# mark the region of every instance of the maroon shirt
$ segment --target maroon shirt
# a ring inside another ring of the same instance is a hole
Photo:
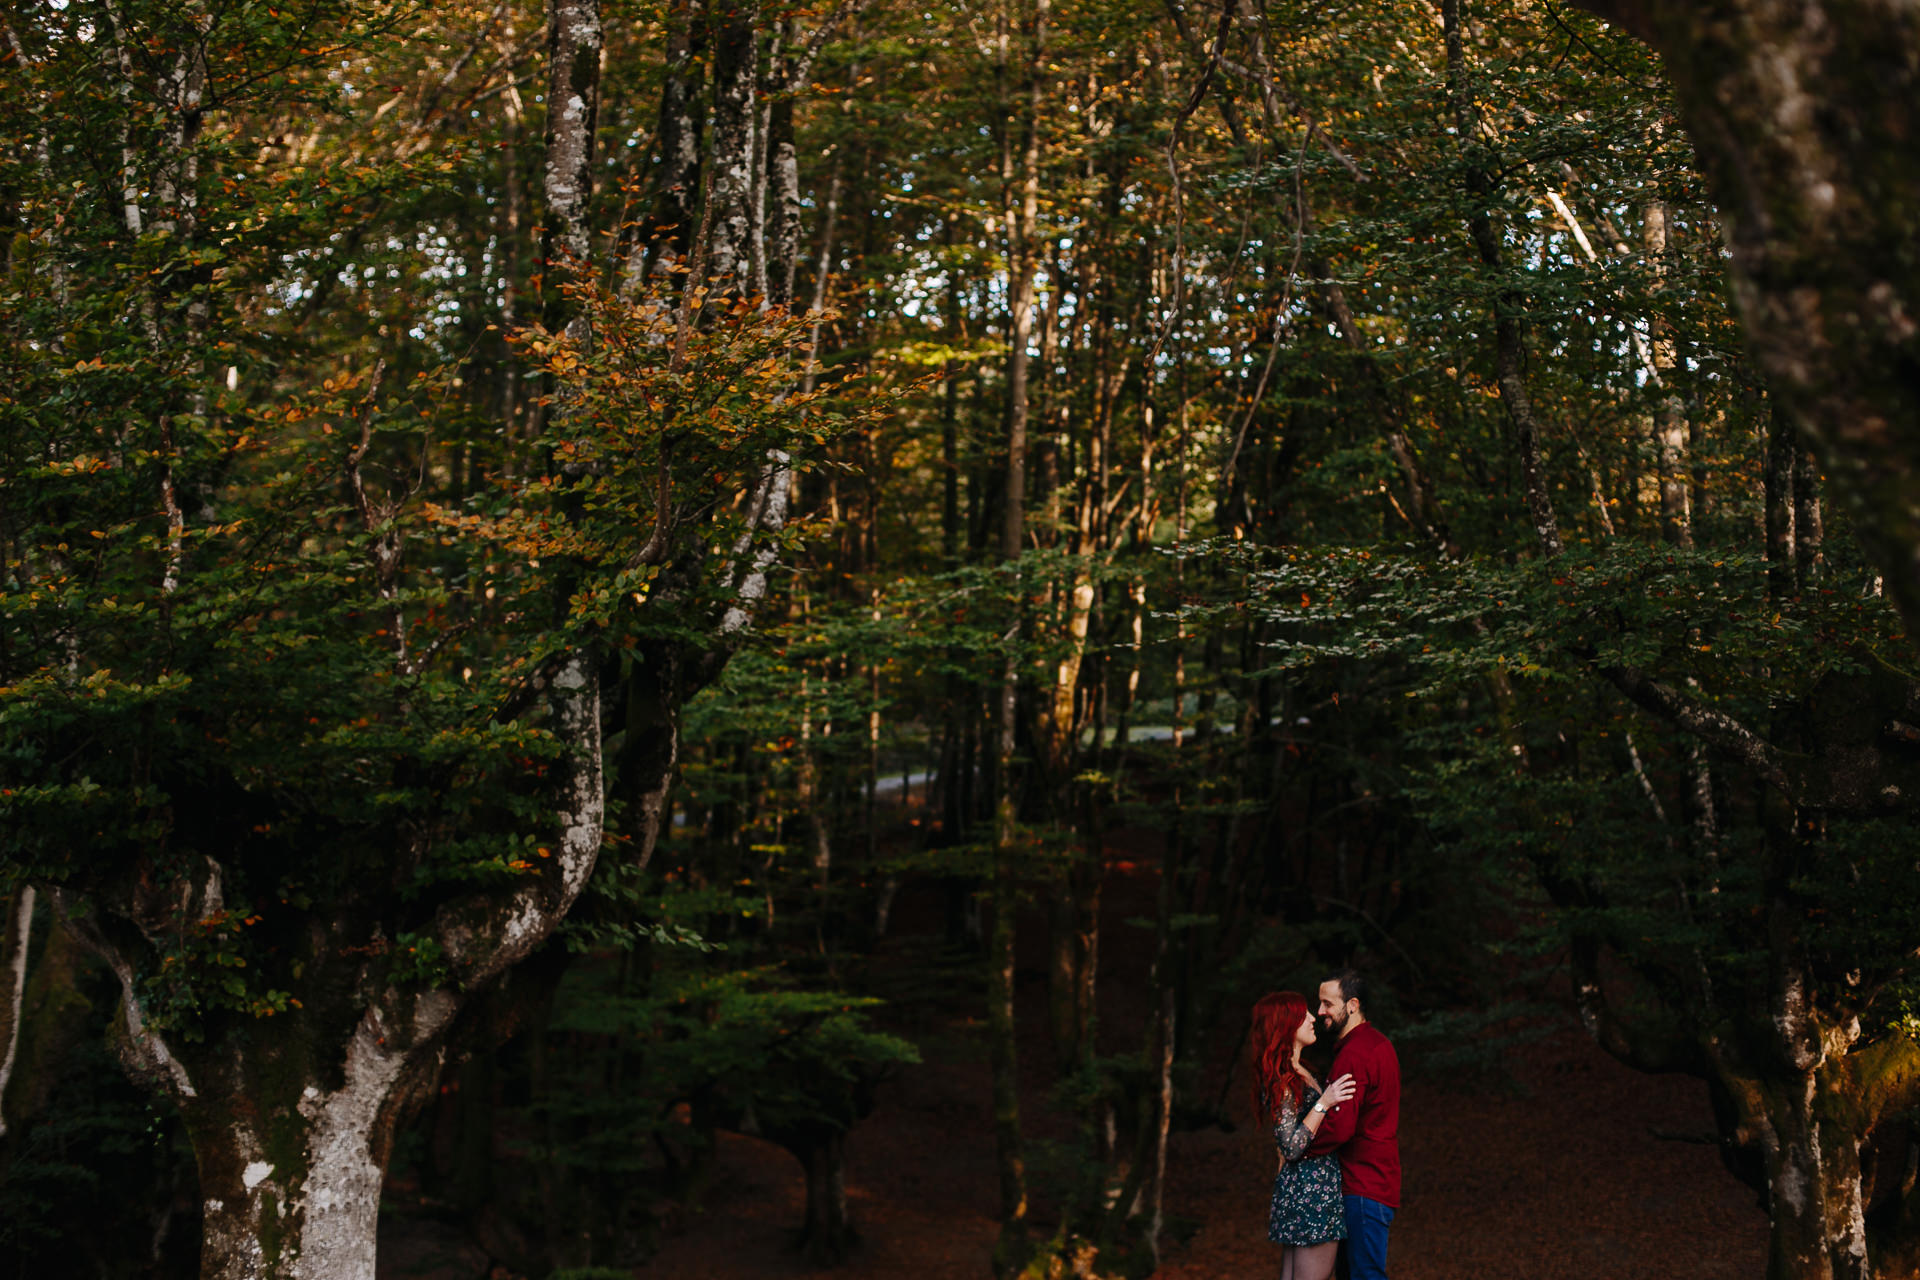
[[[1350,1072],[1356,1084],[1355,1097],[1327,1113],[1308,1152],[1308,1156],[1337,1152],[1342,1167],[1344,1194],[1372,1199],[1397,1210],[1400,1206],[1401,1170],[1397,1141],[1401,1086],[1398,1058],[1388,1039],[1370,1024],[1362,1024],[1342,1038],[1328,1074],[1328,1082]]]

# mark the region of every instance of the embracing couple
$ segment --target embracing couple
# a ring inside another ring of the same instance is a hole
[[[1272,1122],[1280,1163],[1270,1206],[1269,1239],[1283,1246],[1280,1280],[1328,1280],[1333,1274],[1341,1240],[1347,1241],[1350,1280],[1386,1280],[1388,1229],[1399,1205],[1401,1176],[1397,1139],[1400,1095],[1400,1068],[1390,1041],[1366,1020],[1366,980],[1349,968],[1335,974],[1319,985],[1316,1016],[1303,994],[1282,991],[1264,996],[1253,1008],[1251,1034],[1256,1102],[1262,1121]],[[1300,1061],[1302,1052],[1325,1034],[1338,1042],[1324,1084]]]

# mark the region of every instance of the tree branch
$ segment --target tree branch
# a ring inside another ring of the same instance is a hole
[[[1791,757],[1733,717],[1706,706],[1633,666],[1599,666],[1600,674],[1638,706],[1747,764],[1771,787],[1797,802],[1801,786],[1791,765]]]

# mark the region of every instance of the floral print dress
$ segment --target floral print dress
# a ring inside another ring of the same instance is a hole
[[[1341,1169],[1336,1155],[1329,1153],[1310,1157],[1304,1156],[1315,1134],[1302,1122],[1321,1091],[1307,1087],[1298,1102],[1284,1097],[1274,1129],[1276,1147],[1284,1162],[1274,1182],[1269,1219],[1269,1241],[1287,1245],[1312,1245],[1346,1239]]]

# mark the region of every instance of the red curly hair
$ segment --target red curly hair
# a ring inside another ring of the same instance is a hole
[[[1266,994],[1252,1007],[1250,1036],[1253,1058],[1252,1080],[1256,1113],[1266,1120],[1278,1115],[1283,1099],[1292,1098],[1297,1104],[1305,1086],[1294,1065],[1294,1047],[1299,1028],[1311,1015],[1306,999],[1298,992],[1283,991]]]

